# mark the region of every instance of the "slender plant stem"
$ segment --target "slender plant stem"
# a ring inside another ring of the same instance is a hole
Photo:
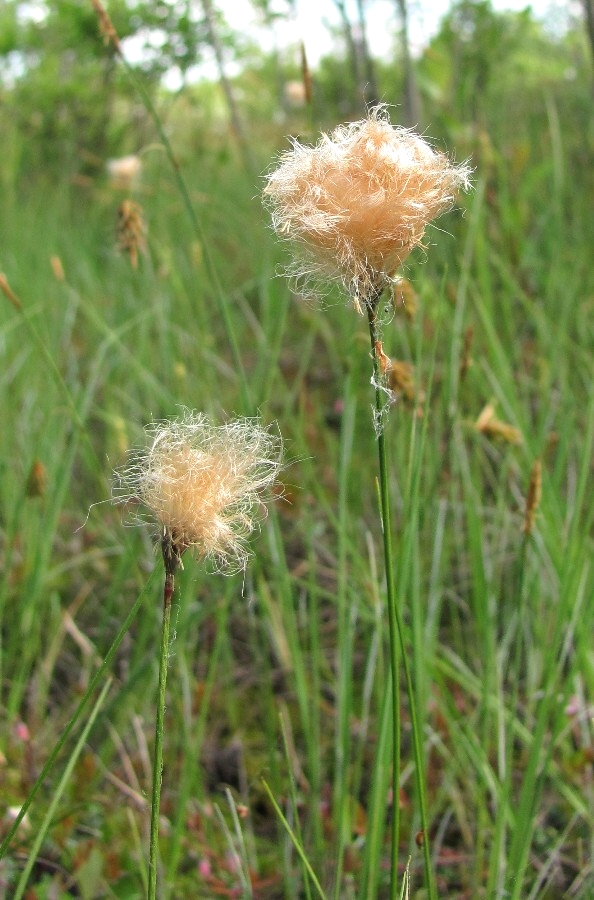
[[[290,825],[277,802],[271,789],[265,779],[261,777],[261,782],[266,793],[278,817],[290,838],[296,851],[300,858],[321,900],[328,900],[303,848],[295,832]]]
[[[166,569],[163,602],[163,616],[160,651],[158,701],[156,714],[151,812],[149,855],[149,875],[148,896],[149,900],[156,900],[157,894],[157,882],[160,804],[163,770],[163,742],[166,687],[168,664],[172,597],[174,589],[174,575],[172,570],[168,568],[166,563]]]
[[[422,743],[416,708],[416,701],[395,585],[395,557],[392,543],[387,444],[382,422],[387,401],[382,388],[381,349],[376,314],[379,295],[375,302],[367,304],[368,319],[373,365],[373,381],[375,393],[375,421],[377,433],[379,472],[379,488],[386,580],[392,689],[393,744],[392,764],[393,768],[393,802],[391,856],[391,900],[399,897],[398,878],[399,808],[400,780],[400,736],[399,669],[401,656],[410,708],[411,726],[419,807],[423,840],[423,853],[427,895],[430,900],[436,900],[436,892],[431,863]]]
[[[391,890],[390,897],[394,900],[398,895],[399,830],[400,770],[400,717],[399,694],[399,630],[397,616],[397,602],[394,573],[394,556],[393,552],[386,439],[381,420],[384,413],[385,400],[382,396],[380,362],[378,351],[379,341],[375,309],[367,305],[373,365],[375,397],[375,423],[377,430],[379,474],[379,486],[386,582],[389,629],[390,661],[392,688],[392,718],[393,726],[392,773],[393,796],[392,807],[391,875]]]

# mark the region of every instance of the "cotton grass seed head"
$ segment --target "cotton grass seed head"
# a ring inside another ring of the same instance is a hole
[[[264,199],[271,211],[273,226],[277,234],[294,242],[299,257],[290,268],[290,273],[316,294],[325,282],[339,281],[360,310],[362,303],[369,305],[395,274],[414,247],[421,243],[427,224],[453,205],[458,189],[469,187],[470,169],[465,165],[455,165],[445,154],[433,149],[425,140],[407,129],[392,126],[383,106],[373,109],[365,120],[337,127],[330,135],[324,135],[315,147],[306,147],[294,140],[292,149],[282,155],[277,169],[270,174],[264,192]]]
[[[128,464],[115,474],[113,495],[116,502],[141,503],[160,527],[162,549],[166,564],[168,552],[178,561],[185,550],[190,549],[200,558],[210,561],[216,570],[230,574],[245,568],[249,556],[246,541],[265,513],[264,494],[276,479],[281,463],[282,443],[278,434],[262,426],[257,419],[241,419],[218,426],[211,424],[205,415],[186,410],[181,418],[150,425],[145,429],[147,441],[144,448],[130,452]]]

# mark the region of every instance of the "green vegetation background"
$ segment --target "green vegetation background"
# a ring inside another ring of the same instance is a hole
[[[168,687],[162,833],[163,897],[312,897],[312,889],[262,786],[262,774],[295,828],[329,897],[357,897],[364,878],[370,900],[387,896],[387,842],[370,876],[363,865],[372,773],[377,772],[378,720],[389,682],[366,328],[354,311],[333,295],[322,310],[297,296],[277,273],[286,253],[274,240],[258,198],[262,174],[293,133],[312,141],[320,130],[364,113],[346,61],[329,56],[313,74],[313,105],[289,110],[279,105],[278,81],[299,78],[298,63],[245,51],[245,69],[234,83],[253,171],[229,128],[219,86],[200,84],[173,95],[158,88],[155,70],[146,79],[187,184],[201,228],[193,228],[157,131],[121,66],[98,39],[94,14],[81,5],[55,4],[42,52],[29,35],[29,71],[1,88],[0,267],[22,308],[0,295],[0,622],[0,814],[6,830],[157,560],[148,529],[122,527],[121,511],[109,505],[111,471],[141,438],[143,424],[188,406],[215,417],[257,414],[280,425],[289,457],[281,498],[262,529],[246,578],[213,577],[189,559],[179,579]],[[487,3],[461,3],[415,65],[425,133],[475,168],[475,190],[428,234],[427,248],[407,265],[408,288],[385,327],[384,350],[413,368],[388,420],[399,587],[424,730],[435,870],[441,897],[591,897],[594,893],[594,762],[593,531],[594,145],[591,62],[580,26],[556,36],[524,14],[495,15]],[[111,667],[115,678],[62,793],[30,879],[28,898],[143,896],[161,606],[158,578]],[[73,747],[69,744],[0,865],[0,895],[10,897]],[[411,857],[411,895],[423,896],[404,698],[401,866]],[[148,243],[136,269],[116,245],[117,209],[130,196],[142,207]],[[106,158],[140,151],[144,172],[132,192],[111,186],[103,168]],[[535,460],[542,460],[542,500],[531,537],[522,534],[527,489]],[[380,99],[399,104],[404,76],[397,62],[377,65]],[[498,436],[475,426],[487,403],[493,403],[498,421],[519,431]],[[234,822],[227,787],[245,817]],[[4,29],[4,60],[15,48]]]

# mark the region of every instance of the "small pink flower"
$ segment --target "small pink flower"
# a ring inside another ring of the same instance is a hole
[[[579,698],[574,695],[568,699],[568,701],[565,707],[565,713],[568,717],[572,717],[578,715],[580,711],[580,705]]]
[[[30,733],[27,725],[24,722],[20,721],[15,724],[14,729],[14,734],[17,740],[26,743],[30,741]]]

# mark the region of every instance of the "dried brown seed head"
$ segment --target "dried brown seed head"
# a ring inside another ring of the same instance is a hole
[[[526,535],[530,535],[534,527],[537,512],[540,504],[542,488],[542,467],[541,460],[537,458],[534,463],[532,468],[530,481],[526,500],[523,530]]]
[[[508,423],[501,421],[496,417],[495,408],[492,403],[487,403],[481,412],[475,424],[475,429],[491,440],[500,439],[507,443],[514,445],[521,445],[523,441],[522,435],[519,429]]]
[[[129,255],[131,265],[135,270],[138,266],[139,253],[146,251],[146,228],[142,208],[137,202],[125,198],[118,207],[117,230],[116,234],[118,248]]]

